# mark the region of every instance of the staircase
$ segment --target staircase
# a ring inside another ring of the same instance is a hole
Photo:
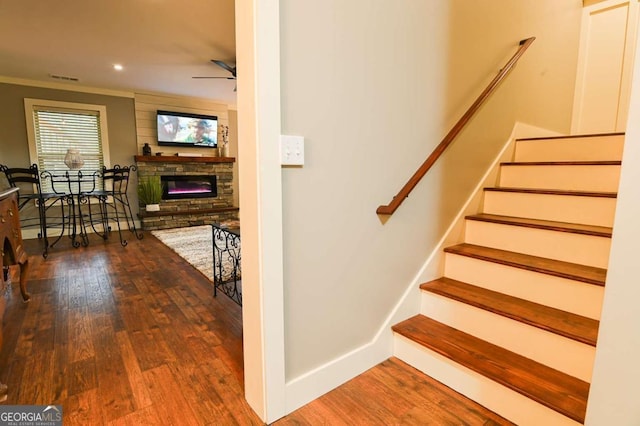
[[[623,133],[555,138],[516,140],[513,162],[500,164],[499,187],[485,189],[482,213],[466,217],[465,242],[445,249],[445,277],[421,285],[421,313],[394,326],[394,355],[448,386],[519,425],[574,425],[584,423],[606,275],[624,137]]]

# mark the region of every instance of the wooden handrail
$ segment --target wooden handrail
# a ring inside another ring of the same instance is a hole
[[[506,76],[526,50],[534,41],[536,37],[532,37],[519,42],[520,46],[518,50],[470,107],[444,138],[420,167],[401,189],[388,205],[382,205],[377,208],[376,213],[383,215],[389,215],[393,214],[419,182],[440,157],[446,149],[470,120],[475,113]]]

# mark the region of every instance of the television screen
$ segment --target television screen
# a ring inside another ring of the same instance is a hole
[[[157,111],[157,123],[158,145],[171,146],[182,146],[212,148],[217,147],[217,117],[188,113],[184,113],[164,111]]]

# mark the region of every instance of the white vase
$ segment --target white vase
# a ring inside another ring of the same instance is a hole
[[[229,157],[229,147],[228,145],[224,145],[224,146],[220,148],[220,156],[223,157]]]
[[[145,207],[146,211],[149,212],[156,212],[160,210],[160,205],[158,204],[147,204]]]
[[[70,169],[74,170],[79,169],[84,165],[84,160],[78,149],[73,149],[68,149],[66,154],[64,160],[65,165]]]

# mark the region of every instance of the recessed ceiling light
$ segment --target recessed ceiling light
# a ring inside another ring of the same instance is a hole
[[[120,64],[114,64],[113,67],[116,71],[121,71],[123,70],[123,66]]]

